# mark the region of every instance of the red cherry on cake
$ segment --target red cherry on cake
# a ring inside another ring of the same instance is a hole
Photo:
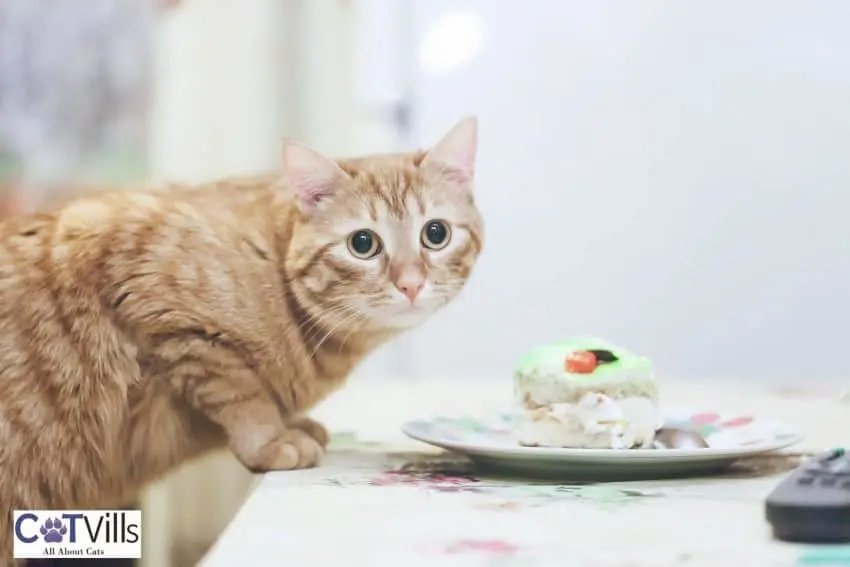
[[[587,374],[591,373],[596,369],[597,363],[597,359],[594,353],[586,351],[574,351],[566,357],[564,365],[565,369],[568,373],[581,374]]]

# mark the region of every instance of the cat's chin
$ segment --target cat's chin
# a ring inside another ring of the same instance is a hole
[[[379,317],[380,325],[385,328],[401,331],[417,327],[424,323],[433,313],[433,309],[425,307],[408,307],[402,309],[396,310],[390,313],[384,313]]]

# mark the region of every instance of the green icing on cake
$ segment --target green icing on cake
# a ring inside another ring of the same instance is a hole
[[[624,370],[639,370],[651,372],[652,368],[652,362],[647,358],[636,355],[624,349],[600,339],[590,338],[575,338],[555,342],[550,344],[537,346],[529,350],[522,356],[516,369],[517,374],[527,374],[542,366],[550,367],[559,365],[563,367],[565,359],[572,351],[605,350],[612,352],[618,360],[609,363],[599,364],[593,373],[582,375],[589,379]]]

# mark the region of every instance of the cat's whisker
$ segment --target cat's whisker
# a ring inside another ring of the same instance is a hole
[[[352,324],[348,332],[342,338],[339,345],[338,354],[341,354],[346,341],[357,331],[358,331],[362,328],[363,324],[366,320],[366,317],[362,315],[359,315]]]
[[[341,296],[336,296],[330,301],[334,303],[342,301],[371,301],[386,297],[386,294],[382,292],[366,293],[368,292],[362,292],[360,293],[354,293]]]
[[[315,314],[309,313],[296,324],[297,329],[307,335],[311,331],[313,327],[322,322],[324,318],[331,316],[342,308],[337,307],[331,307],[325,311]]]
[[[332,319],[338,316],[348,314],[357,311],[350,304],[344,303],[336,303],[324,309],[320,312],[312,316],[311,323],[328,323],[327,319]]]
[[[312,342],[317,332],[322,332],[327,325],[333,326],[335,320],[337,315],[346,315],[354,311],[351,306],[342,301],[354,296],[349,296],[344,298],[338,298],[330,301],[322,312],[316,314],[308,313],[303,316],[295,327],[287,332],[288,337],[296,336],[299,332],[307,342]]]
[[[352,312],[351,308],[347,305],[335,305],[329,309],[316,315],[309,321],[309,325],[301,331],[308,340],[312,339],[311,333],[316,330],[321,331],[321,326],[327,323],[333,324],[333,321],[327,321],[327,319],[332,319],[338,315],[346,315]]]
[[[328,317],[345,308],[344,306],[333,306],[328,309],[317,314],[307,313],[303,316],[290,328],[286,330],[287,340],[291,340],[299,335],[303,336],[305,339],[309,339],[310,335],[315,327],[322,323]]]
[[[322,311],[318,313],[307,312],[305,316],[300,319],[298,323],[303,324],[321,317],[344,311],[350,308],[348,304],[344,303],[337,304],[333,303],[324,304]]]
[[[359,317],[359,313],[355,312],[342,320],[329,330],[327,332],[323,337],[316,345],[310,355],[311,360],[313,358],[327,339],[337,330],[347,323],[354,320]]]

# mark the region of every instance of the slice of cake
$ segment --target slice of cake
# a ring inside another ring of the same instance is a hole
[[[515,393],[522,407],[516,432],[520,445],[567,448],[605,448],[610,449],[651,448],[657,430],[663,426],[663,420],[658,408],[658,391],[650,360],[598,339],[574,339],[534,348],[523,357],[514,373]]]

